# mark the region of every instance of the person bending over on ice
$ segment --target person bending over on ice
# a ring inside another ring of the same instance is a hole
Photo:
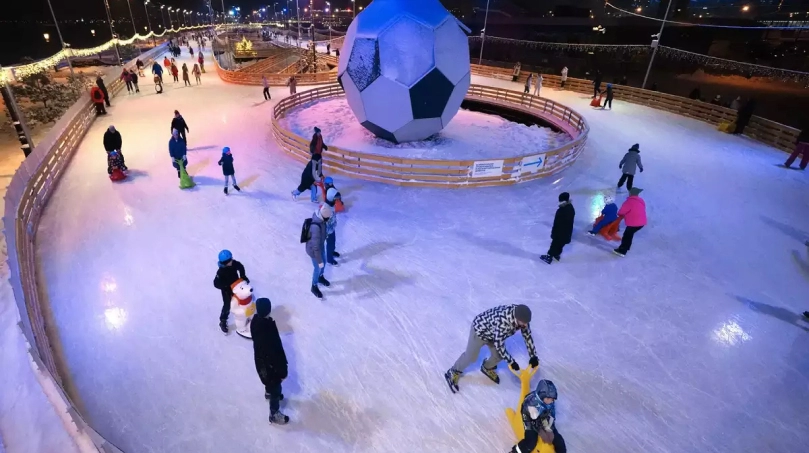
[[[320,181],[323,176],[322,173],[322,160],[320,154],[313,154],[310,161],[302,172],[300,185],[293,192],[292,190],[293,199],[297,200],[298,196],[304,191],[308,189],[311,191],[310,197],[310,201],[314,203],[317,202],[317,187],[315,184],[316,181]]]
[[[538,367],[538,359],[533,341],[529,323],[532,317],[530,308],[525,305],[505,305],[492,308],[476,316],[473,321],[470,331],[466,350],[457,360],[453,366],[445,373],[445,377],[453,393],[459,390],[458,383],[460,376],[469,365],[477,360],[481,347],[485,345],[490,350],[490,355],[481,365],[481,372],[499,385],[499,377],[496,371],[496,366],[501,360],[505,360],[515,372],[519,370],[519,365],[505,348],[505,342],[507,338],[515,334],[517,330],[521,332],[530,356],[529,365],[533,367]]]
[[[285,424],[289,422],[289,417],[280,412],[280,402],[283,398],[282,389],[282,381],[288,377],[288,363],[275,321],[270,317],[271,307],[271,301],[267,298],[258,298],[256,302],[256,314],[251,321],[250,330],[254,348],[254,360],[257,372],[261,381],[265,388],[265,397],[269,402],[270,410],[269,423],[274,424]]]
[[[246,275],[244,266],[239,262],[233,259],[232,253],[228,250],[222,250],[218,256],[218,269],[213,283],[214,287],[220,290],[223,301],[223,305],[220,314],[220,328],[224,334],[228,333],[227,321],[230,311],[230,306],[232,295],[231,285],[238,280],[242,279],[249,283],[249,279]]]
[[[543,379],[539,381],[535,392],[529,393],[524,399],[521,410],[522,418],[525,430],[524,438],[512,448],[511,453],[532,453],[541,437],[544,443],[552,444],[556,453],[566,453],[566,447],[564,439],[557,430],[555,420],[555,401],[557,397],[557,390],[552,381]]]

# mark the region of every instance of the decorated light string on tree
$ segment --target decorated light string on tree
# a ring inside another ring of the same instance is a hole
[[[486,35],[487,42],[499,43],[526,47],[532,49],[569,50],[587,52],[601,51],[604,52],[636,52],[641,53],[648,52],[650,45],[623,45],[611,44],[569,43],[547,42],[520,40]],[[481,36],[469,36],[470,45],[481,41]]]
[[[793,81],[801,83],[805,85],[809,85],[809,73],[754,64],[725,59],[664,46],[659,46],[659,51],[662,56],[668,59],[693,63],[702,66],[714,69],[720,69],[735,72],[750,77],[754,76],[781,80],[784,81]]]

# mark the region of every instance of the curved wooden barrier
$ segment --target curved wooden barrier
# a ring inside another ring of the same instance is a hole
[[[717,126],[722,122],[730,122],[736,119],[736,110],[701,101],[689,99],[684,97],[628,86],[613,84],[614,99],[647,106],[700,120]],[[745,135],[757,141],[787,152],[793,151],[800,130],[754,115],[745,130]],[[472,74],[508,80],[512,79],[512,69],[471,64]],[[564,89],[580,93],[593,94],[592,80],[568,78]],[[561,76],[543,73],[543,87],[560,87]],[[531,71],[522,71],[518,80],[523,84]],[[602,89],[607,84],[602,82]]]
[[[221,67],[215,57],[214,64],[220,78],[225,82],[242,85],[253,85],[258,86],[262,85],[262,76],[266,76],[268,81],[271,86],[285,86],[289,78],[292,74],[287,74],[252,72],[236,71],[227,70]],[[295,74],[299,86],[314,85],[318,85],[337,82],[337,71],[329,71],[331,72]]]
[[[456,188],[510,185],[528,181],[554,174],[572,165],[581,153],[586,142],[589,128],[583,117],[571,109],[550,100],[525,95],[519,92],[477,85],[472,85],[467,94],[467,99],[494,104],[537,116],[551,122],[570,135],[573,140],[556,149],[547,151],[535,151],[518,157],[488,158],[484,160],[442,160],[401,158],[353,151],[332,146],[324,155],[324,166],[332,172],[367,180],[412,187]],[[309,161],[309,139],[300,136],[284,128],[279,121],[292,109],[315,100],[343,96],[344,92],[337,83],[306,91],[283,99],[274,107],[272,125],[274,137],[281,148],[301,162]],[[481,166],[490,168],[486,176],[476,176],[487,172],[480,172]],[[501,165],[502,171],[496,171]]]
[[[96,117],[95,110],[90,98],[88,94],[76,102],[56,123],[14,174],[5,195],[4,232],[7,241],[8,261],[10,275],[9,279],[21,320],[20,327],[28,343],[35,346],[28,351],[42,376],[42,385],[51,388],[51,398],[60,398],[54,404],[57,412],[76,426],[81,436],[86,434],[99,452],[116,452],[120,451],[94,431],[82,418],[65,393],[48,336],[49,331],[43,312],[43,304],[38,288],[36,246],[37,227],[45,206],[76,150]],[[106,85],[113,96],[125,86],[116,73],[106,79]],[[148,66],[154,59],[165,51],[164,44],[138,57]],[[128,69],[135,68],[133,61],[124,65]]]

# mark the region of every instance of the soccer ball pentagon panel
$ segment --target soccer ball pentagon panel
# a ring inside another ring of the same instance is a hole
[[[470,84],[470,64],[467,29],[436,0],[374,0],[350,25],[342,48],[338,69],[338,80],[345,92],[349,106],[360,123],[378,137],[397,143],[427,139],[447,126],[459,109]]]

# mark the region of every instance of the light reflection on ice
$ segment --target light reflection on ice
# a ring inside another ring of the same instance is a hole
[[[125,207],[124,210],[124,219],[125,225],[130,226],[134,224],[134,218],[132,214],[131,210],[129,207]]]
[[[123,308],[117,307],[113,307],[105,310],[104,312],[105,324],[109,330],[117,330],[121,328],[125,322],[127,317],[127,312]]]
[[[729,320],[724,322],[713,332],[715,340],[721,344],[728,346],[734,346],[742,342],[750,340],[752,338],[733,320]]]

